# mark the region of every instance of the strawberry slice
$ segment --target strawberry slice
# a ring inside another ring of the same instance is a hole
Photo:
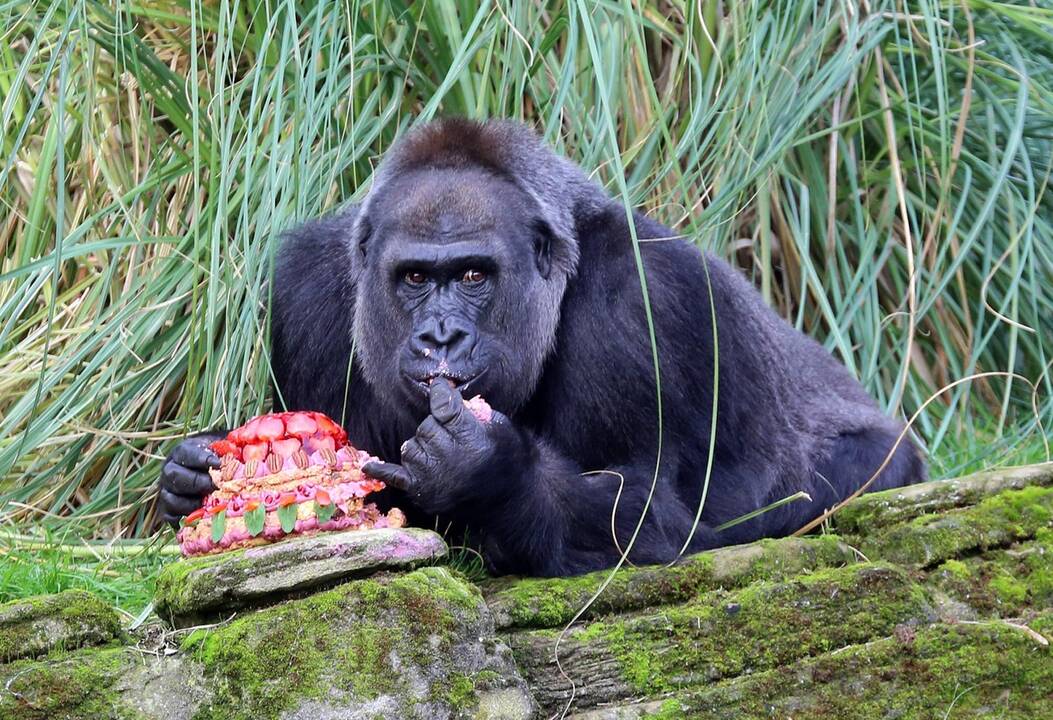
[[[271,442],[271,446],[272,452],[283,458],[291,457],[295,452],[301,448],[301,442],[296,437],[284,439],[276,439]]]
[[[318,431],[318,423],[309,415],[305,413],[294,412],[289,415],[285,422],[287,432],[291,435],[303,436],[304,435],[311,435]]]
[[[243,443],[250,443],[259,441],[258,430],[262,416],[258,416],[249,420],[240,430]]]
[[[257,417],[258,423],[256,430],[256,436],[259,440],[270,441],[277,440],[285,437],[286,427],[280,416],[275,415]]]
[[[186,516],[182,521],[182,526],[188,526],[193,524],[202,518],[206,512],[204,507],[201,507]]]
[[[213,451],[221,458],[227,455],[233,455],[236,457],[240,455],[238,446],[233,442],[226,439],[213,442],[210,446]]]
[[[268,442],[256,443],[248,444],[243,447],[243,457],[246,464],[250,461],[255,460],[260,462],[264,461],[268,453],[269,447]]]
[[[346,443],[346,434],[339,426],[324,414],[315,413],[315,419],[318,424],[320,432],[328,436],[338,439],[342,438],[344,443]]]

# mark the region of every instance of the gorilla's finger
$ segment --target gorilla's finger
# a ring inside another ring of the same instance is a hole
[[[179,523],[183,516],[171,514],[172,513],[163,513],[159,518],[159,522],[171,525],[178,529]]]
[[[376,461],[368,463],[362,467],[362,471],[367,475],[383,481],[389,485],[398,489],[407,490],[414,484],[413,478],[407,470],[401,466],[396,464]]]
[[[201,473],[180,464],[170,458],[164,465],[161,476],[161,484],[162,488],[179,495],[195,495],[200,496],[211,492],[214,488],[213,481],[207,473]]]
[[[401,457],[403,465],[411,468],[415,467],[419,470],[426,469],[431,461],[431,456],[421,442],[415,437],[404,443],[401,449]]]
[[[464,410],[462,397],[458,389],[444,378],[434,378],[430,386],[429,391],[430,412],[438,421],[444,425],[454,419]]]
[[[199,508],[202,504],[201,496],[193,496],[179,495],[171,492],[165,489],[161,489],[159,496],[159,501],[163,514],[175,515],[181,517],[188,515]]]
[[[442,435],[447,434],[447,431],[434,416],[430,415],[419,425],[415,438],[424,443],[429,443],[434,441]]]
[[[202,470],[212,467],[217,469],[220,465],[220,458],[213,452],[209,446],[211,439],[207,437],[198,437],[185,440],[175,448],[170,458],[178,464],[188,468]]]

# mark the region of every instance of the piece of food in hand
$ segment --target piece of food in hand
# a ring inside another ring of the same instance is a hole
[[[204,499],[204,506],[184,519],[177,537],[184,556],[206,554],[277,541],[289,535],[349,529],[404,526],[405,516],[395,507],[385,514],[363,498],[385,487],[383,482],[363,475],[362,466],[376,458],[351,446],[343,429],[324,414],[315,412],[283,412],[256,417],[210,446],[221,459],[220,467],[209,471],[216,489]]]
[[[482,423],[487,424],[491,422],[493,415],[493,411],[491,407],[479,394],[464,402],[465,405],[474,416]]]

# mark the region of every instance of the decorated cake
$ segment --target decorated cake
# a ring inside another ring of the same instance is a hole
[[[395,507],[385,514],[373,503],[364,502],[367,495],[384,488],[384,482],[363,475],[362,466],[375,458],[351,446],[343,429],[321,412],[284,412],[259,416],[210,445],[221,460],[220,468],[209,470],[216,490],[206,497],[202,507],[184,519],[177,537],[184,555],[199,555],[272,542],[289,535],[358,528],[400,527],[406,522],[403,513]]]

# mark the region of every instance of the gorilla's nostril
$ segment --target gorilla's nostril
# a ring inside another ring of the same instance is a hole
[[[445,318],[441,319],[429,318],[423,322],[416,334],[416,338],[422,347],[422,352],[426,356],[430,354],[423,351],[429,349],[464,350],[471,335],[470,329],[456,318]]]

